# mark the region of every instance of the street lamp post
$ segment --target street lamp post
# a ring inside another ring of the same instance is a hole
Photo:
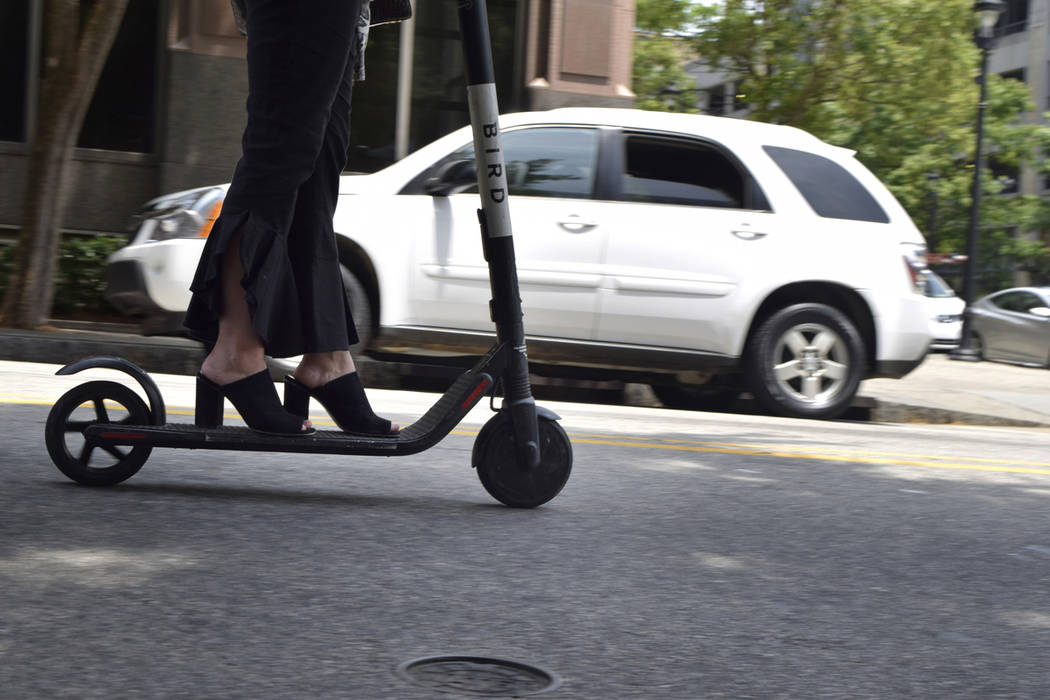
[[[975,362],[980,360],[980,353],[973,343],[971,306],[974,300],[981,199],[981,176],[983,168],[983,142],[984,120],[987,97],[987,79],[989,55],[995,43],[994,28],[1006,4],[1000,0],[977,0],[973,8],[979,19],[979,28],[976,35],[976,42],[980,51],[979,98],[976,128],[976,140],[971,210],[967,243],[967,256],[965,264],[963,298],[966,304],[960,346],[950,353],[951,359]]]

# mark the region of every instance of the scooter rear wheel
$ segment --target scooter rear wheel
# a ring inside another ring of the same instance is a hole
[[[126,480],[139,471],[152,451],[150,446],[123,447],[119,446],[98,446],[87,443],[82,434],[88,426],[100,423],[142,425],[150,423],[149,410],[144,402],[133,390],[119,383],[107,381],[92,381],[76,386],[59,398],[49,413],[45,429],[45,442],[51,458],[60,471],[75,482],[91,486],[110,486]]]
[[[572,448],[567,434],[555,420],[539,415],[538,420],[541,462],[534,470],[523,470],[517,463],[516,449],[511,420],[505,412],[499,412],[488,421],[477,437],[473,451],[472,460],[481,483],[489,494],[508,507],[533,508],[550,501],[561,491],[570,476],[572,464]]]

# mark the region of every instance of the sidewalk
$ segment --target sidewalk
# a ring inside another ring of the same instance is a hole
[[[953,361],[945,354],[931,354],[920,367],[903,379],[874,379],[863,382],[852,409],[846,417],[879,422],[947,423],[1031,427],[1050,427],[1050,370],[986,362],[973,363]],[[0,360],[57,364],[62,365],[87,356],[102,355],[121,356],[150,372],[195,375],[204,356],[200,344],[185,338],[139,336],[132,327],[118,324],[80,324],[62,322],[62,328],[46,331],[0,330]],[[407,366],[358,358],[359,369],[371,388],[402,389]],[[627,385],[622,398],[625,403],[651,405],[656,403],[650,389],[644,385]],[[537,385],[536,394],[542,398],[545,387]],[[607,390],[602,390],[607,400],[613,399]],[[563,396],[566,388],[561,381],[559,388]]]
[[[860,386],[859,399],[867,398],[875,402],[873,420],[888,422],[958,423],[988,425],[1042,426],[1050,427],[1050,369],[1032,368],[993,362],[970,362],[954,361],[945,353],[930,354],[921,366],[902,379],[876,379],[864,381]]]

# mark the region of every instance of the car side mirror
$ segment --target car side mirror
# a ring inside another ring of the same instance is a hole
[[[441,167],[435,175],[427,179],[424,183],[425,192],[433,196],[446,196],[464,191],[477,184],[477,173],[475,164],[473,160],[457,160],[448,163]]]
[[[1050,318],[1050,307],[1042,306],[1037,307],[1029,308],[1029,313],[1036,316],[1046,319],[1046,318]]]

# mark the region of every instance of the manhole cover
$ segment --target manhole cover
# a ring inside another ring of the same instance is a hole
[[[485,696],[507,696],[516,697],[539,694],[556,688],[560,681],[554,673],[532,665],[509,660],[472,656],[453,656],[424,657],[401,664],[398,669],[399,675],[417,685],[443,692]]]

